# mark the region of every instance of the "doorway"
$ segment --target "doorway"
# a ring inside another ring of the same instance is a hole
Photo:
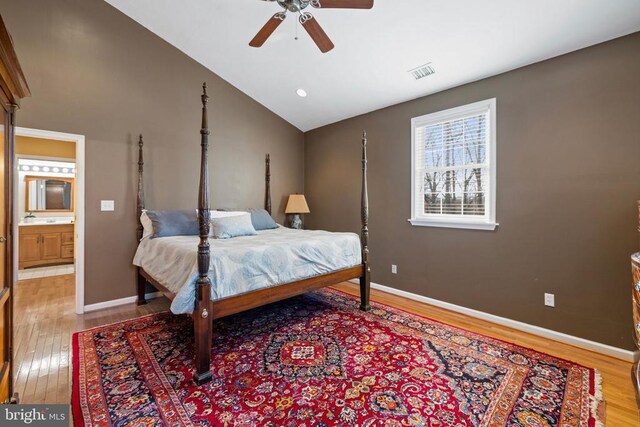
[[[14,222],[13,226],[14,246],[14,288],[19,289],[20,278],[28,280],[61,277],[67,274],[67,281],[73,279],[75,298],[75,313],[84,314],[84,259],[85,149],[85,137],[80,135],[43,130],[17,127],[15,131],[16,139],[14,185]],[[75,276],[71,279],[69,273]]]

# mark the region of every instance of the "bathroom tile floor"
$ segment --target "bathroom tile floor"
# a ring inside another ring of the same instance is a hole
[[[59,265],[43,267],[31,268],[26,269],[18,271],[18,280],[24,280],[56,276],[72,274],[75,273],[74,264],[67,264],[63,265]]]

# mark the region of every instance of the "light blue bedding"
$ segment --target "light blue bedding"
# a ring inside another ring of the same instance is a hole
[[[339,233],[311,230],[296,230],[280,227],[276,229],[258,231],[258,235],[238,237],[230,239],[209,239],[211,254],[209,277],[212,283],[211,298],[215,300],[259,289],[287,283],[361,264],[361,252],[359,236],[353,233]],[[141,267],[156,280],[164,285],[176,295],[171,305],[171,311],[175,314],[191,313],[194,307],[197,272],[197,246],[199,240],[197,236],[175,236],[152,239],[145,238],[141,241],[134,258],[133,264]]]

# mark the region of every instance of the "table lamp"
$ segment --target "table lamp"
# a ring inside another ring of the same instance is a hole
[[[300,215],[306,213],[311,213],[308,206],[304,195],[300,194],[291,194],[288,199],[288,202],[285,211],[286,214],[292,214],[290,228],[297,229],[302,229],[302,221]]]

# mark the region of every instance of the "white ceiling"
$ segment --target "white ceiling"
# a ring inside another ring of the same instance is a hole
[[[336,45],[334,50],[326,54],[320,53],[292,13],[260,49],[248,47],[248,42],[275,12],[282,10],[277,3],[257,0],[105,0],[214,72],[248,95],[303,131],[497,74],[640,30],[640,0],[376,0],[373,10],[309,9]],[[437,73],[416,82],[406,71],[431,61]],[[301,87],[309,96],[301,99],[295,93]],[[299,39],[294,41],[297,26]]]

